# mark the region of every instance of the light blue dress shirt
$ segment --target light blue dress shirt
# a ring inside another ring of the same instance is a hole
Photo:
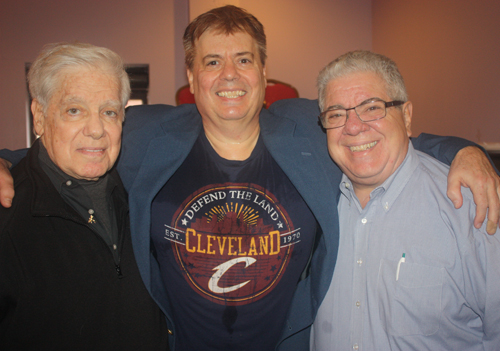
[[[367,206],[362,209],[349,180],[345,175],[340,185],[342,194],[338,205],[340,221],[340,242],[337,263],[331,285],[314,322],[311,338],[311,349],[316,351],[337,350],[500,350],[500,233],[490,236],[486,234],[485,225],[479,229],[472,227],[476,209],[469,189],[462,189],[465,204],[457,211],[446,195],[448,167],[433,158],[414,150],[410,142],[408,153],[403,163],[383,184],[372,191]]]

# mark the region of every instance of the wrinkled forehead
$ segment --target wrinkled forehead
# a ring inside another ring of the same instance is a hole
[[[360,72],[348,73],[335,78],[329,81],[326,91],[326,105],[336,104],[340,101],[350,100],[352,103],[361,102],[365,99],[374,98],[378,98],[386,101],[389,97],[388,91],[386,83],[380,75],[374,72],[369,71],[367,72]],[[347,108],[351,106],[343,106]]]
[[[99,67],[77,66],[69,66],[59,71],[56,76],[56,84],[49,100],[49,105],[63,102],[85,102],[86,99],[98,99],[95,101],[107,102],[107,103],[121,106],[120,93],[120,81],[109,69]]]
[[[222,49],[235,52],[242,51],[252,52],[256,57],[256,58],[260,60],[260,58],[257,41],[247,32],[242,30],[240,31],[235,31],[231,33],[227,33],[222,30],[206,30],[195,42],[195,47],[196,55],[214,52]],[[231,43],[231,48],[228,44]]]

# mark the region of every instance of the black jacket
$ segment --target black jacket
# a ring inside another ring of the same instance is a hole
[[[120,275],[117,270],[110,249],[99,235],[91,230],[85,220],[63,200],[39,165],[38,158],[39,145],[37,141],[26,156],[13,170],[16,195],[11,209],[0,208],[0,350],[167,350],[167,331],[164,317],[148,293],[141,279],[132,250],[126,194],[116,171],[111,171],[110,175],[119,183],[112,195],[116,211],[119,230]]]

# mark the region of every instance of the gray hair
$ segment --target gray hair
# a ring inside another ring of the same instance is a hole
[[[378,75],[385,83],[388,96],[393,100],[398,100],[406,102],[408,100],[408,96],[402,75],[400,73],[395,62],[385,56],[368,51],[359,50],[350,52],[340,56],[321,70],[318,77],[317,82],[319,105],[321,112],[325,107],[326,89],[330,81],[350,74],[364,72],[372,72]]]
[[[60,72],[67,68],[84,67],[98,69],[108,72],[116,78],[120,84],[120,91],[122,106],[124,108],[130,96],[130,83],[121,58],[118,54],[104,47],[99,47],[85,43],[73,42],[75,43],[54,43],[45,45],[36,59],[31,66],[28,75],[29,90],[32,98],[37,100],[43,107],[45,112],[50,99],[60,83],[58,80]]]

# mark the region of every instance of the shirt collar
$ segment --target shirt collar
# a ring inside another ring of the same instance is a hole
[[[115,180],[108,176],[108,172],[105,176],[101,177],[96,181],[91,181],[73,178],[61,170],[51,159],[44,145],[40,141],[39,146],[39,152],[38,157],[42,168],[60,194],[63,189],[74,189],[80,186],[84,188],[88,186],[93,187],[97,182],[106,184],[104,187],[107,193],[111,193],[111,192],[117,184]]]
[[[410,140],[407,154],[404,160],[394,173],[385,180],[385,182],[373,190],[370,194],[370,200],[368,205],[374,201],[378,201],[383,204],[384,211],[389,211],[392,205],[408,182],[415,169],[416,169],[420,162],[417,152],[414,149]],[[339,187],[342,194],[351,202],[354,198],[357,204],[359,202],[354,192],[352,182],[344,173]]]

